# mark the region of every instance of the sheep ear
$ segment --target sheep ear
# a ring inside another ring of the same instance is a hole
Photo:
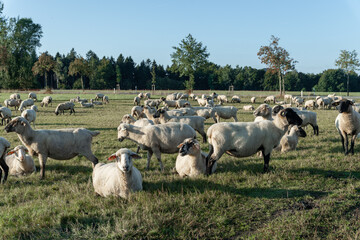
[[[130,156],[135,159],[139,159],[142,157],[137,154],[133,152],[132,152]]]
[[[15,151],[10,151],[6,154],[9,155],[11,155],[15,153]]]
[[[111,156],[107,158],[108,161],[112,161],[116,159],[116,154],[112,154]]]
[[[184,144],[182,143],[178,145],[177,148],[181,148]]]

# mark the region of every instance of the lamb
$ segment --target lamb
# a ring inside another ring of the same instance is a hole
[[[177,122],[187,124],[190,126],[202,136],[204,144],[205,142],[206,144],[206,134],[204,128],[204,123],[206,119],[200,116],[188,116],[170,117],[167,113],[167,112],[159,108],[153,116],[155,118],[159,118],[161,124],[163,124],[169,122]]]
[[[131,116],[136,117],[138,119],[142,118],[146,118],[146,116],[144,112],[143,111],[143,106],[134,106],[131,110]]]
[[[32,99],[28,99],[23,101],[22,101],[19,108],[20,112],[22,112],[26,107],[34,105],[34,100]]]
[[[101,132],[91,131],[84,128],[70,128],[54,130],[33,130],[27,120],[22,117],[15,117],[5,128],[5,132],[16,132],[23,145],[28,149],[31,156],[37,154],[39,159],[41,180],[45,178],[45,166],[48,157],[58,160],[68,160],[80,154],[90,160],[94,166],[98,163],[98,159],[92,154],[91,147],[92,138]]]
[[[86,103],[81,101],[80,103],[81,107],[86,108],[94,108],[94,104],[90,103]]]
[[[36,171],[36,169],[33,158],[25,153],[28,152],[28,151],[26,147],[21,145],[16,146],[12,151],[8,152],[6,158],[5,156],[5,161],[9,168],[9,174],[17,176],[30,174]]]
[[[298,138],[301,137],[306,137],[306,133],[301,127],[294,125],[293,125],[287,133],[281,138],[280,143],[275,149],[280,151],[283,153],[290,151],[296,150],[296,149],[298,142]]]
[[[279,143],[281,138],[285,133],[291,124],[298,125],[302,125],[302,120],[293,110],[288,108],[280,111],[276,118],[272,121],[249,122],[231,123],[227,122],[214,124],[208,129],[207,134],[209,145],[209,153],[206,160],[207,164],[207,174],[210,174],[213,165],[225,152],[231,156],[240,157],[247,157],[252,155],[261,150],[264,158],[264,172],[268,172],[269,168],[270,155],[272,151]]]
[[[151,94],[148,92],[147,91],[144,95],[145,99],[149,100],[151,98]]]
[[[21,117],[25,118],[29,123],[33,122],[33,127],[35,128],[36,112],[35,110],[31,109],[27,109],[25,110],[21,113]]]
[[[117,197],[128,198],[130,192],[142,191],[142,177],[140,171],[135,167],[133,165],[132,159],[137,159],[141,158],[140,156],[130,150],[126,148],[121,148],[115,153],[110,156],[107,160],[116,160],[116,162],[107,164],[101,163],[97,164],[94,169],[92,175],[94,191],[102,197],[115,196]]]
[[[195,130],[187,124],[177,123],[169,123],[157,125],[151,125],[144,127],[137,127],[129,124],[121,123],[118,128],[118,139],[121,143],[124,139],[128,139],[138,144],[143,150],[147,150],[147,170],[150,166],[150,161],[153,154],[154,153],[158,160],[160,165],[161,171],[165,171],[161,159],[161,153],[175,153],[178,151],[177,146],[187,138],[195,138],[196,134]]]
[[[133,101],[133,105],[137,105],[138,107],[140,104],[140,98],[137,96],[135,96]]]
[[[95,97],[95,101],[100,100],[102,100],[104,96],[105,95],[101,93],[97,93]]]
[[[253,111],[254,109],[255,108],[251,105],[244,105],[243,108],[243,110],[248,111]]]
[[[307,109],[311,109],[310,108],[314,109],[318,107],[319,106],[316,102],[315,100],[308,100],[304,103],[304,107]]]
[[[21,99],[20,96],[20,94],[16,93],[12,94],[11,94],[9,98],[12,99]]]
[[[5,183],[7,179],[9,171],[9,168],[7,164],[6,165],[5,157],[7,149],[10,147],[10,142],[8,142],[5,138],[1,137],[0,138],[0,179],[1,183]],[[4,176],[2,179],[2,171],[4,171]]]
[[[342,100],[339,106],[339,113],[335,121],[335,125],[340,135],[343,148],[345,155],[350,154],[348,153],[354,154],[354,146],[356,138],[360,131],[360,114],[352,109],[353,104],[354,103],[348,100]],[[348,135],[349,135],[351,136],[351,140],[350,149],[348,149]]]
[[[256,97],[251,97],[250,101],[252,102],[250,103],[256,103]]]
[[[194,177],[201,175],[206,174],[206,153],[202,152],[199,143],[196,139],[189,138],[184,140],[181,144],[178,145],[179,153],[176,159],[175,168],[178,173],[181,177],[187,177],[185,176]],[[217,165],[216,162],[212,168],[211,173],[215,172]]]
[[[271,95],[272,96],[269,96],[264,99],[264,103],[270,103],[272,100],[275,105],[276,100],[275,96]]]
[[[261,104],[253,113],[253,114],[255,117],[254,123],[255,122],[266,120],[273,120],[272,115],[272,109],[268,104],[264,103],[265,104]]]
[[[5,120],[7,124],[8,123],[11,121],[12,113],[10,109],[5,107],[0,107],[0,114],[1,120],[1,124],[2,126]]]
[[[57,115],[62,112],[64,115],[64,110],[70,110],[70,116],[73,112],[75,115],[75,109],[74,111],[75,104],[71,102],[64,102],[66,103],[62,103],[58,104],[58,105],[55,110],[55,114]]]
[[[219,95],[218,94],[217,99],[219,102],[223,102],[228,103],[228,99],[227,99],[226,95]]]
[[[28,99],[34,99],[32,100],[37,101],[37,96],[34,92],[30,92],[28,95]]]
[[[301,127],[305,127],[310,124],[312,126],[314,133],[314,135],[318,135],[319,133],[319,128],[317,122],[317,113],[305,110],[300,110],[296,108],[290,108],[292,109],[298,114],[301,119],[302,117],[303,122],[301,125]]]
[[[316,102],[319,107],[322,106],[324,110],[325,108],[325,106],[328,106],[326,107],[331,108],[331,105],[333,101],[331,98],[327,97],[323,97],[317,96],[316,98]]]
[[[103,96],[102,100],[104,104],[108,104],[109,103],[109,99],[108,96],[104,95],[106,96]]]
[[[14,107],[15,111],[18,109],[22,101],[21,99],[6,99],[4,102],[5,107],[9,108],[10,107]]]
[[[103,105],[103,102],[98,101],[94,101],[94,99],[90,99],[90,103],[94,105]]]
[[[41,102],[40,105],[41,107],[45,106],[46,108],[50,103],[52,107],[52,97],[50,96],[45,96]]]
[[[238,110],[238,109],[232,106],[224,106],[222,107],[214,107],[213,110],[212,114],[213,113],[212,117],[216,123],[220,122],[220,118],[227,119],[233,118],[236,123],[238,120],[236,115]]]
[[[241,101],[240,97],[238,95],[234,95],[231,100],[231,103],[240,103]]]

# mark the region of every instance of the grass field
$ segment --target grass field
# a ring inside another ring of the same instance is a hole
[[[272,154],[269,173],[263,174],[263,159],[256,156],[239,159],[224,155],[219,161],[216,173],[208,177],[204,176],[196,179],[182,179],[172,171],[175,164],[176,154],[162,155],[165,171],[161,174],[157,160],[153,157],[150,170],[145,170],[146,162],[146,151],[139,151],[143,159],[135,160],[134,164],[143,175],[143,191],[131,195],[129,199],[103,198],[95,195],[91,179],[92,165],[86,158],[79,156],[67,161],[47,160],[46,180],[39,180],[39,172],[25,177],[16,177],[10,176],[6,184],[0,186],[0,239],[137,239],[141,238],[164,239],[192,239],[196,238],[249,239],[358,239],[360,232],[360,147],[355,143],[355,156],[344,156],[339,137],[334,125],[334,121],[338,113],[334,110],[315,110],[318,114],[319,136],[313,136],[311,127],[307,129],[308,137],[300,140],[297,151],[281,154],[276,152]],[[86,109],[76,106],[76,115],[55,116],[54,111],[57,104],[77,96],[76,92],[60,94],[52,94],[54,101],[53,107],[43,108],[39,107],[36,123],[37,129],[52,129],[68,127],[83,127],[101,132],[93,141],[92,150],[101,162],[106,162],[106,157],[123,147],[136,150],[135,144],[128,140],[121,143],[117,140],[117,127],[123,115],[131,111],[134,94],[113,94],[109,92],[110,104],[92,109]],[[251,93],[242,98],[242,104],[232,104],[240,109],[238,113],[238,121],[254,121],[252,113],[241,110],[242,106],[249,103]],[[9,140],[13,148],[21,143],[16,134],[3,132],[2,136]],[[83,98],[94,98],[94,93],[79,94]],[[1,103],[10,94],[2,92],[0,98]],[[202,144],[203,151],[208,152],[208,144]],[[206,129],[214,122],[209,119],[206,123]],[[38,94],[40,100],[46,94]],[[37,158],[35,158],[37,169],[39,166]],[[12,111],[15,116],[20,113]]]

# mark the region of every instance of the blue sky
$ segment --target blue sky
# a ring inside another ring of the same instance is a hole
[[[217,1],[207,0],[185,0],[181,1],[169,0],[126,1],[120,0],[61,0],[56,1],[42,0],[2,0],[5,5],[4,14],[8,17],[31,17],[35,23],[42,25],[43,33],[39,53],[47,51],[54,56],[58,52],[66,55],[73,47],[78,54],[85,56],[89,50],[94,51],[99,57],[112,56],[116,59],[121,52],[124,56],[131,56],[137,64],[148,58],[166,66],[171,64],[172,46],[178,46],[181,40],[191,33],[195,39],[202,42],[207,48],[210,54],[209,60],[222,66],[228,64],[232,66],[251,66],[257,68],[263,68],[256,54],[261,46],[269,44],[271,35],[279,37],[281,46],[289,52],[291,57],[298,61],[295,69],[307,73],[318,73],[330,68],[335,68],[334,63],[341,50],[356,50],[360,55],[360,0],[304,0],[300,1],[284,0],[232,0]]]

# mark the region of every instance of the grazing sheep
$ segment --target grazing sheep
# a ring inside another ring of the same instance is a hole
[[[14,107],[15,111],[17,111],[17,109],[18,109],[20,105],[22,100],[20,99],[6,99],[4,102],[5,107],[9,108],[10,107]]]
[[[11,94],[9,98],[12,99],[21,99],[20,96],[20,94],[16,93],[12,94]]]
[[[195,138],[196,134],[195,130],[187,124],[177,123],[169,123],[157,125],[151,125],[143,127],[137,127],[129,124],[121,123],[118,128],[118,139],[121,143],[124,139],[128,139],[138,144],[143,150],[147,150],[147,170],[150,166],[150,161],[153,154],[154,153],[158,160],[160,165],[161,171],[165,171],[161,159],[161,153],[175,153],[178,151],[177,146],[187,138]]]
[[[152,107],[158,108],[162,101],[161,99],[153,100],[148,100],[150,99],[144,101],[144,105]]]
[[[350,154],[348,153],[354,154],[354,146],[356,138],[360,131],[360,114],[352,109],[353,104],[354,103],[348,100],[343,100],[340,102],[339,109],[339,113],[335,121],[335,125],[340,135],[343,148],[345,155]],[[348,135],[349,135],[351,136],[351,140],[350,149],[348,149]]]
[[[304,100],[303,98],[296,96],[297,97],[293,97],[292,101],[293,99],[293,101],[296,105],[298,107],[303,104]]]
[[[191,100],[195,100],[196,95],[193,93],[192,92],[189,96]]]
[[[28,95],[28,99],[34,99],[32,100],[37,101],[37,96],[34,92],[30,92]]]
[[[301,125],[301,127],[305,127],[310,124],[312,126],[314,133],[314,135],[318,135],[319,133],[319,128],[317,122],[317,113],[305,110],[300,110],[296,108],[290,108],[292,109],[296,112],[303,121]]]
[[[105,95],[106,96],[103,96],[102,100],[104,104],[108,104],[109,102],[109,97]]]
[[[102,100],[104,96],[105,95],[101,93],[97,93],[95,97],[95,101],[100,100]]]
[[[7,123],[11,120],[12,114],[11,110],[8,108],[4,107],[0,107],[0,113],[1,121],[1,125],[3,125],[4,120]]]
[[[140,99],[144,98],[145,94],[144,96],[144,93],[140,92],[138,95],[138,96]]]
[[[177,98],[177,94],[175,93],[167,95],[165,99],[163,100],[173,101],[177,100],[176,96]]]
[[[234,95],[231,100],[231,103],[241,103],[241,100],[239,96],[238,95]]]
[[[22,101],[19,108],[20,112],[21,112],[27,107],[34,105],[34,100],[32,99],[28,99],[23,101]]]
[[[194,177],[206,174],[206,153],[202,152],[199,142],[196,139],[188,138],[178,145],[179,153],[176,159],[175,167],[180,177],[187,177],[185,176]],[[215,172],[217,165],[216,162],[211,169],[211,173]]]
[[[50,103],[52,107],[52,97],[50,96],[45,96],[41,102],[40,105],[41,107],[45,106],[46,108]]]
[[[256,97],[251,97],[250,101],[252,102],[250,103],[256,103]]]
[[[307,109],[311,109],[310,108],[314,109],[318,107],[319,106],[316,102],[315,100],[308,100],[304,103],[304,107]]]
[[[30,174],[36,171],[36,169],[33,158],[29,155],[25,153],[28,152],[28,151],[26,147],[21,145],[16,146],[12,151],[8,152],[6,158],[5,156],[5,161],[9,168],[9,174],[18,176],[19,175],[25,175]]]
[[[36,112],[35,110],[31,109],[27,109],[25,110],[21,113],[21,117],[25,118],[29,123],[33,122],[33,127],[35,128]]]
[[[142,118],[146,118],[146,116],[144,112],[143,111],[143,107],[145,106],[134,106],[131,110],[131,116],[136,117],[138,119]]]
[[[326,107],[330,109],[332,105],[333,101],[334,102],[332,98],[328,97],[323,97],[317,96],[316,99],[316,101],[320,108],[321,105],[324,110],[325,108]]]
[[[284,102],[287,103],[288,99],[291,104],[293,96],[289,94],[285,94],[284,97]]]
[[[137,96],[135,96],[133,101],[133,105],[137,105],[138,107],[140,104],[140,98]]]
[[[200,106],[205,106],[207,103],[207,98],[204,99],[202,98],[195,97],[195,99],[198,103]]]
[[[45,178],[45,166],[48,157],[58,160],[68,160],[80,154],[92,162],[94,167],[98,163],[98,159],[92,154],[91,147],[92,138],[100,133],[100,132],[91,131],[84,128],[71,128],[55,130],[33,130],[27,120],[22,117],[15,117],[5,128],[5,132],[16,132],[23,145],[27,147],[31,156],[35,153],[38,155],[41,172],[41,179]]]
[[[160,124],[160,120],[158,118],[154,118],[153,115],[156,111],[156,109],[154,108],[152,108],[148,106],[144,106],[143,108],[143,112],[146,116],[147,119],[151,120],[156,124]]]
[[[212,118],[214,115],[213,111],[214,112],[213,108],[199,108],[201,109],[196,109],[196,115],[203,117],[206,119]]]
[[[272,115],[272,109],[268,104],[264,103],[265,104],[261,104],[253,113],[253,114],[255,117],[254,123],[255,122],[266,120],[273,120]]]
[[[243,108],[243,110],[248,111],[253,111],[254,109],[255,108],[251,105],[244,105]]]
[[[223,102],[228,103],[228,100],[226,95],[218,95],[217,98],[218,102],[222,102],[223,104]]]
[[[169,110],[168,107],[165,106],[165,107],[160,108],[168,113],[167,114],[171,117],[182,116],[186,115],[186,111],[185,111],[178,109]]]
[[[176,107],[176,100],[168,100],[162,97],[161,100],[163,101],[163,105],[170,107]]]
[[[70,116],[73,112],[75,115],[75,109],[74,111],[75,104],[72,102],[64,102],[66,103],[62,103],[58,104],[58,105],[55,110],[55,114],[58,115],[60,113],[64,114],[64,110],[70,110]]]
[[[36,105],[32,105],[30,109],[35,110],[33,111],[38,112],[38,107]]]
[[[216,124],[220,122],[220,118],[227,119],[233,118],[236,123],[238,121],[237,117],[237,113],[238,109],[232,106],[223,106],[219,107],[214,107],[213,110],[213,115],[212,117]]]
[[[151,97],[151,93],[147,92],[144,94],[145,99],[149,100]]]
[[[186,94],[182,94],[180,98],[185,100],[185,98],[188,102],[189,98],[189,94],[185,93]]]
[[[186,106],[191,106],[190,102],[186,101],[188,100],[178,99],[180,100],[176,100],[175,110],[176,109],[182,108]]]
[[[271,95],[272,96],[268,96],[264,99],[264,103],[270,103],[272,100],[275,105],[276,100],[275,96]]]
[[[268,172],[269,168],[270,155],[273,149],[279,144],[280,140],[291,124],[300,125],[302,124],[302,119],[291,109],[283,109],[278,113],[276,118],[272,121],[249,122],[231,123],[227,122],[214,124],[208,129],[207,133],[209,145],[209,153],[207,157],[207,173],[210,175],[213,164],[225,153],[235,157],[249,157],[261,150],[264,158],[264,172]]]
[[[153,116],[155,118],[159,118],[161,124],[163,124],[169,122],[177,122],[187,124],[190,126],[202,136],[204,144],[205,142],[206,144],[206,134],[204,128],[204,123],[206,119],[200,116],[186,116],[170,117],[166,111],[159,108]]]
[[[93,100],[95,99],[90,99],[90,103],[94,105],[103,105],[103,102],[95,101]]]
[[[71,99],[68,101],[74,103],[80,102],[78,101],[79,97],[76,97]]]
[[[1,137],[0,138],[0,179],[1,183],[5,183],[7,179],[9,171],[9,168],[7,164],[6,165],[5,157],[7,149],[10,147],[10,142],[8,142],[5,138]],[[4,176],[2,179],[2,171],[4,171]]]
[[[287,133],[281,138],[280,143],[275,149],[284,153],[290,151],[296,150],[296,149],[298,142],[298,138],[301,137],[306,137],[306,133],[301,127],[294,125],[293,125]]]
[[[94,104],[90,103],[86,103],[81,101],[80,103],[81,107],[86,108],[94,108]]]
[[[116,162],[107,164],[101,163],[97,164],[94,168],[92,175],[93,182],[93,186],[96,193],[103,197],[114,196],[118,197],[127,198],[131,192],[142,191],[142,177],[140,171],[135,167],[133,165],[132,159],[137,159],[141,158],[140,156],[130,150],[126,148],[121,148],[115,153],[110,156],[107,160],[116,160]]]

